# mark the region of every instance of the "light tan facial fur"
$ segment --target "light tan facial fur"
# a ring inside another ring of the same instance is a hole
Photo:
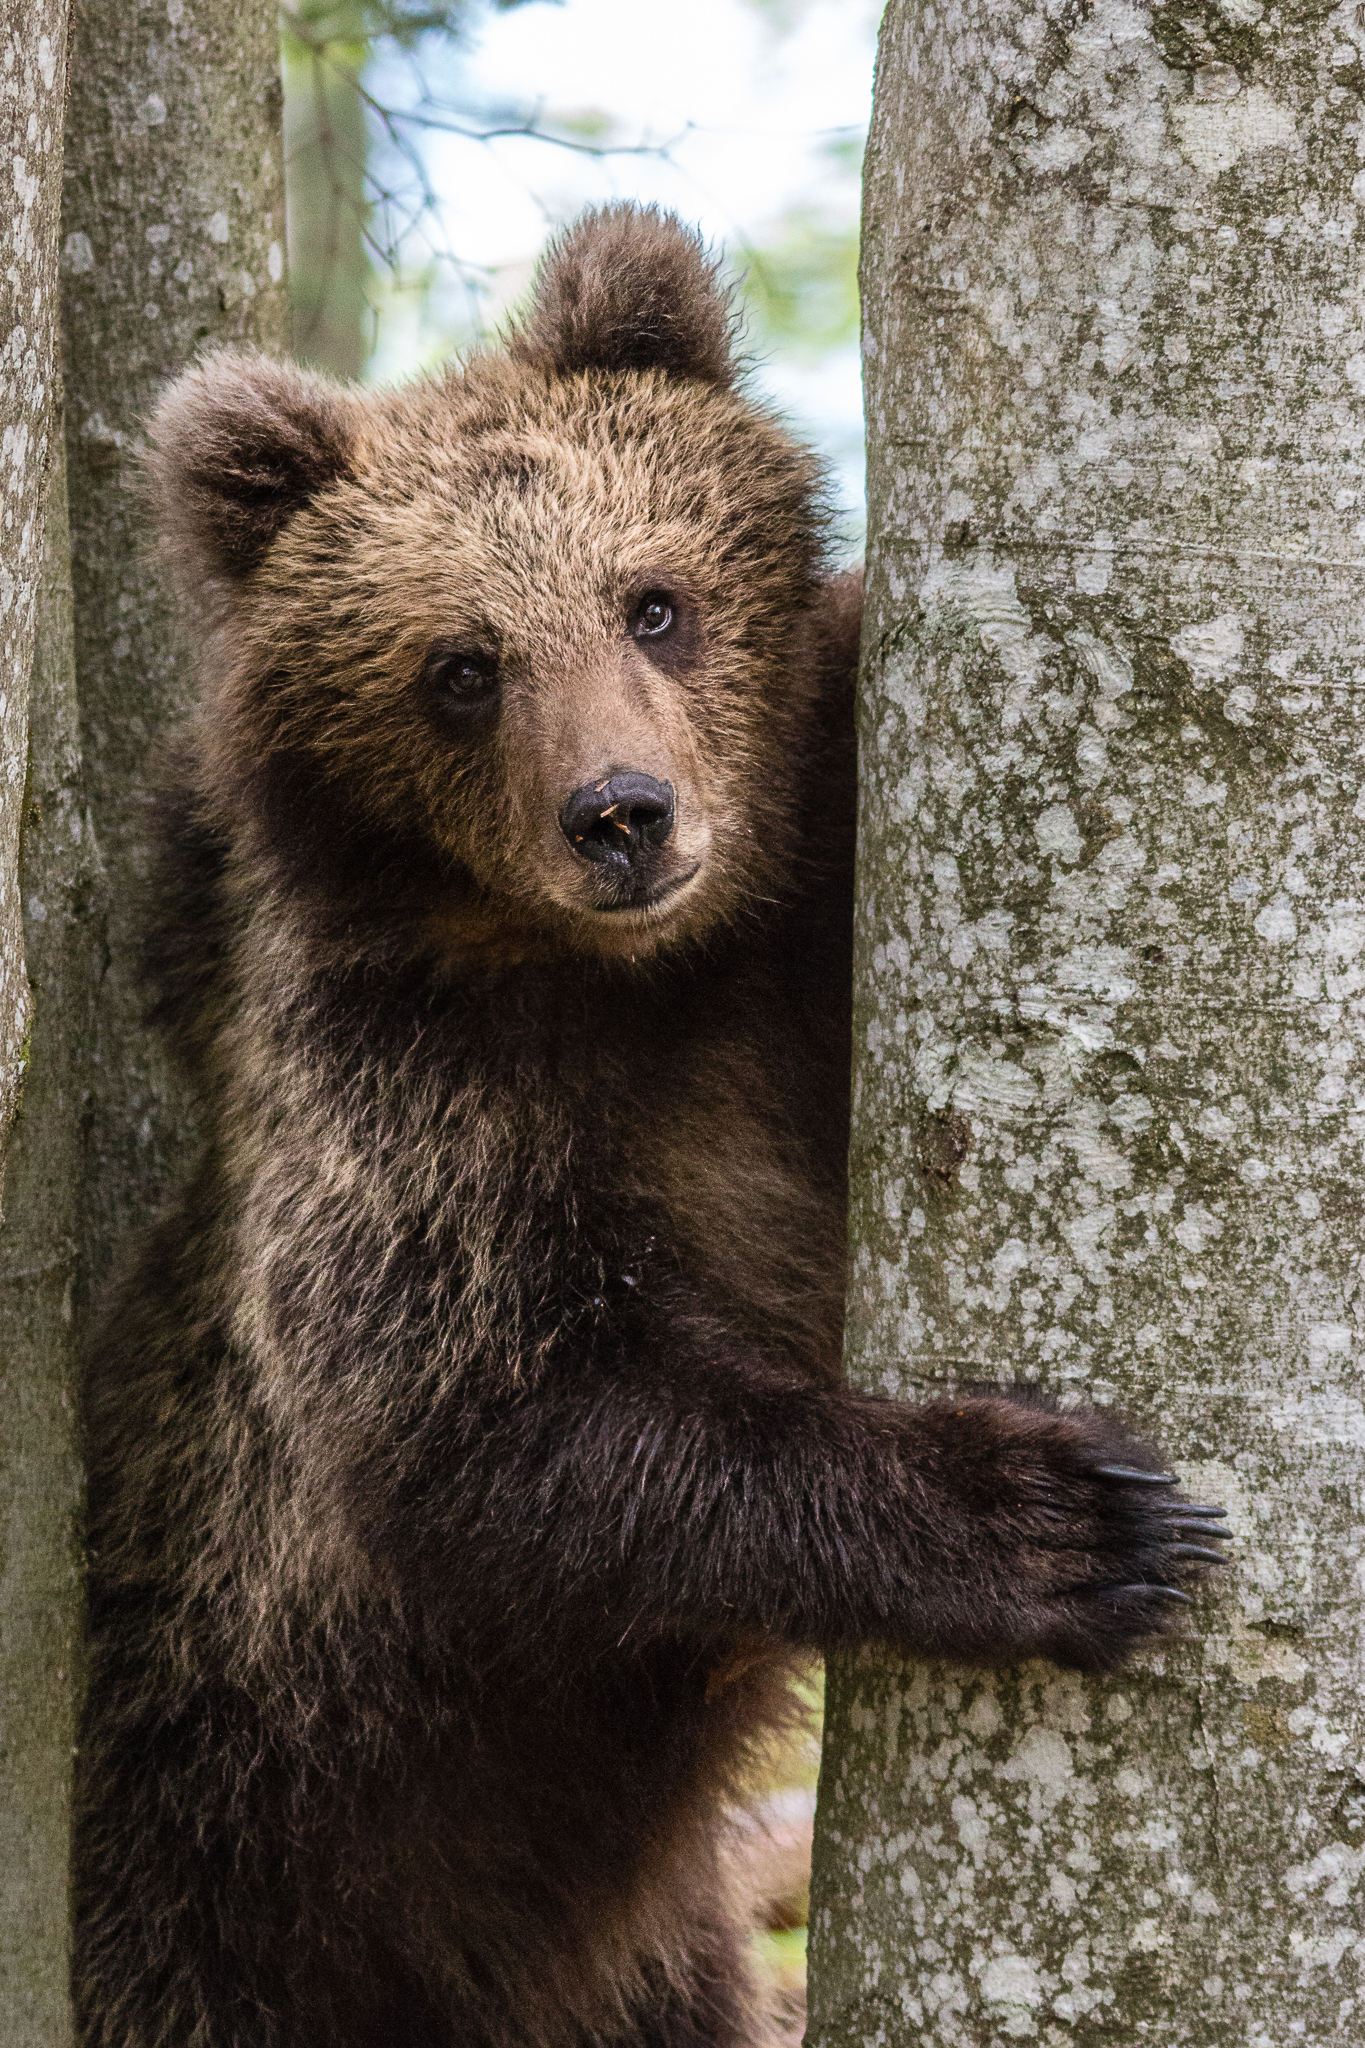
[[[495,939],[499,957],[552,956],[566,949],[634,959],[733,919],[778,887],[791,850],[785,760],[805,719],[810,689],[809,618],[819,544],[811,513],[812,465],[767,418],[726,389],[651,372],[544,378],[502,357],[485,357],[396,396],[324,400],[345,416],[346,470],[305,502],[257,567],[221,581],[222,682],[205,703],[217,783],[208,800],[223,819],[279,817],[279,857],[321,877],[343,863],[353,934],[388,949],[436,944],[474,955]],[[657,862],[658,902],[624,910],[604,903],[600,874],[575,854],[558,822],[571,792],[621,771],[641,772],[672,788],[677,820]],[[465,651],[497,675],[492,701],[476,711],[454,709],[430,678],[438,651]],[[667,646],[633,634],[633,609],[651,591],[667,593],[678,615]],[[285,379],[289,404],[321,408],[316,390],[258,360],[256,387]],[[384,882],[367,918],[355,915],[367,865]],[[201,374],[205,405],[221,372],[212,363]],[[347,847],[337,847],[335,817],[345,811]]]

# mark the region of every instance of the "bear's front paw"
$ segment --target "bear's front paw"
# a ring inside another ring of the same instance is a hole
[[[1226,1562],[1214,1545],[1227,1539],[1223,1508],[1182,1500],[1156,1452],[1111,1417],[1090,1409],[1059,1414],[1024,1389],[943,1405],[939,1410],[954,1481],[978,1531],[978,1558],[988,1549],[1000,1660],[1039,1654],[1064,1667],[1095,1671],[1113,1668],[1142,1640],[1168,1632],[1178,1609],[1191,1601],[1187,1584],[1208,1568]]]
[[[1210,1544],[1228,1540],[1231,1532],[1222,1525],[1225,1509],[1184,1500],[1168,1490],[1178,1485],[1175,1476],[1142,1466],[1105,1462],[1092,1465],[1088,1477],[1111,1494],[1107,1501],[1102,1491],[1095,1516],[1101,1530],[1093,1549],[1106,1583],[1082,1583],[1074,1588],[1043,1652],[1060,1665],[1087,1670],[1113,1669],[1143,1638],[1167,1632],[1174,1609],[1193,1601],[1182,1580],[1228,1561]]]

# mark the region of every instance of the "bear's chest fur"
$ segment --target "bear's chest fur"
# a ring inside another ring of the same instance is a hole
[[[636,978],[597,967],[530,968],[495,979],[427,968],[403,977],[335,977],[245,1010],[251,1056],[238,1056],[230,1123],[250,1139],[234,1152],[240,1232],[233,1265],[269,1275],[283,1256],[307,1274],[299,1305],[309,1321],[321,1275],[351,1264],[375,1314],[430,1321],[431,1350],[455,1353],[483,1385],[528,1378],[546,1352],[596,1352],[645,1333],[654,1314],[729,1330],[785,1366],[828,1378],[837,1366],[843,1283],[848,1041],[847,920],[837,896],[831,904],[804,904],[705,957],[672,961]],[[358,1230],[387,1246],[388,1292],[352,1247]]]

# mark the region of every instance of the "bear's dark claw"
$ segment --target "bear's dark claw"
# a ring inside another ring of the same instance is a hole
[[[1104,1465],[1091,1468],[1094,1476],[1118,1481],[1161,1486],[1172,1486],[1178,1483],[1176,1476],[1118,1465]]]
[[[1175,1557],[1193,1559],[1224,1565],[1229,1561],[1222,1553],[1193,1544],[1181,1542],[1171,1545],[1170,1554]]]
[[[1180,1589],[1162,1584],[1141,1583],[1116,1587],[1112,1589],[1113,1594],[1149,1594],[1161,1596],[1185,1604],[1193,1604],[1193,1596]]]
[[[1172,1513],[1166,1524],[1167,1529],[1181,1530],[1196,1534],[1204,1541],[1231,1541],[1234,1532],[1226,1528],[1209,1527],[1206,1522],[1186,1519],[1184,1515],[1177,1511]]]
[[[1196,1517],[1206,1520],[1226,1518],[1228,1510],[1220,1506],[1182,1502],[1174,1502],[1169,1505],[1168,1513],[1182,1517]]]

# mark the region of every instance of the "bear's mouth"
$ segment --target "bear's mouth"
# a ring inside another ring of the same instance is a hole
[[[602,903],[594,906],[600,914],[611,915],[633,911],[653,911],[679,894],[699,874],[702,864],[698,860],[689,870],[658,885],[636,884],[629,892],[610,903]]]

